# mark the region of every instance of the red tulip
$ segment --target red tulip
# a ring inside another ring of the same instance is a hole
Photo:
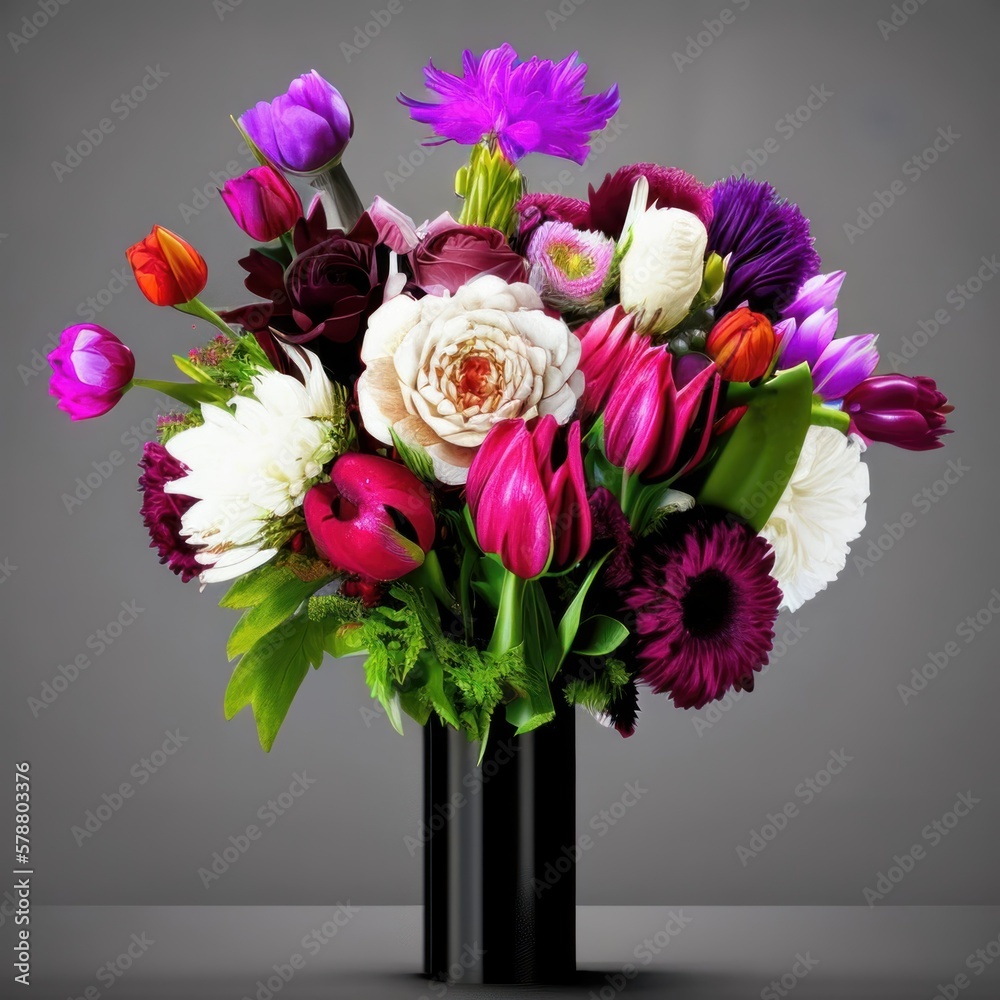
[[[604,415],[605,449],[610,461],[632,473],[653,479],[682,474],[695,466],[705,454],[711,436],[712,422],[719,391],[719,377],[715,365],[703,358],[704,366],[678,388],[675,379],[672,355],[662,348],[649,346],[614,384]]]
[[[889,443],[908,450],[929,450],[941,447],[940,436],[952,432],[945,427],[946,415],[954,409],[947,401],[947,397],[937,389],[935,381],[928,377],[910,377],[899,374],[870,377],[861,382],[844,397],[842,409],[851,416],[852,428],[866,440]]]
[[[568,427],[561,462],[553,458],[560,429],[553,415],[546,415],[536,422],[532,431],[520,418],[496,422],[474,458],[466,485],[467,497],[481,548],[499,556],[506,569],[524,579],[533,579],[549,569],[558,570],[577,564],[589,550],[592,532],[591,515],[586,492],[578,421]]]
[[[278,238],[293,228],[303,214],[302,204],[298,194],[282,174],[268,164],[251,169],[241,176],[228,180],[219,193],[240,228],[255,240],[267,242]]]
[[[762,376],[768,371],[775,354],[777,343],[773,328],[767,317],[746,307],[741,307],[726,315],[715,324],[708,337],[706,351],[715,361],[722,379],[731,382],[749,382]]]
[[[199,253],[181,237],[158,225],[154,225],[150,235],[127,249],[126,255],[135,275],[140,290],[152,304],[163,306],[178,306],[196,299],[207,283],[207,265]]]
[[[430,495],[422,483],[403,465],[378,456],[349,453],[337,458],[331,470],[331,482],[312,487],[305,496],[304,511],[307,528],[321,557],[337,567],[371,580],[393,581],[419,567],[434,544],[436,529]]]

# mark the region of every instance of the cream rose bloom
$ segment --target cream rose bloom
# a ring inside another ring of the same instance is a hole
[[[424,449],[432,460],[435,476],[445,484],[464,484],[474,455],[495,422],[509,418],[529,419],[551,413],[560,424],[570,421],[584,386],[584,375],[578,370],[581,342],[562,320],[546,315],[539,294],[527,283],[508,283],[494,275],[483,275],[459,288],[453,296],[428,295],[417,301],[403,294],[383,304],[370,318],[360,355],[367,368],[358,381],[359,408],[365,430],[382,443],[393,444],[393,432],[406,444]]]

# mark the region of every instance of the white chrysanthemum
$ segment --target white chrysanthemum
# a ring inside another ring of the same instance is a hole
[[[782,607],[795,611],[834,580],[845,567],[850,543],[858,538],[865,526],[866,502],[869,495],[868,467],[862,462],[860,442],[854,437],[848,438],[836,428],[813,426],[808,430],[802,450],[789,483],[771,516],[761,532],[774,548],[775,562],[772,573],[783,593]]]
[[[273,523],[301,505],[306,492],[320,477],[324,467],[342,447],[345,415],[343,399],[325,374],[317,357],[303,348],[285,348],[302,375],[302,380],[274,371],[263,371],[252,379],[254,396],[236,396],[226,408],[206,404],[201,407],[205,423],[177,434],[166,443],[167,450],[190,470],[187,475],[168,484],[165,490],[199,500],[182,517],[181,534],[200,549],[196,558],[207,567],[199,576],[203,583],[232,579],[271,560],[282,540]]]

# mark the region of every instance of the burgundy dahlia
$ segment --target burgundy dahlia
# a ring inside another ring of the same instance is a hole
[[[708,235],[707,249],[724,257],[732,253],[727,269],[722,297],[715,309],[715,315],[721,316],[746,302],[754,311],[768,313],[780,308],[793,298],[803,283],[819,272],[820,258],[814,248],[808,220],[797,206],[779,198],[770,184],[741,176],[719,181],[711,188],[714,212]]]
[[[699,709],[732,688],[752,689],[753,673],[766,664],[773,640],[773,625],[777,617],[782,592],[770,574],[775,556],[768,543],[743,522],[730,518],[710,519],[703,515],[671,518],[659,544],[654,545],[640,564],[637,580],[626,601],[635,615],[640,678],[658,693],[667,692],[678,707]]]
[[[150,547],[157,549],[161,562],[186,582],[208,567],[195,559],[196,549],[180,536],[181,520],[185,512],[198,501],[193,498],[164,491],[165,485],[187,474],[188,469],[170,454],[162,444],[152,441],[146,443],[140,465],[143,471],[139,479],[139,487],[143,494],[141,513],[151,539]]]

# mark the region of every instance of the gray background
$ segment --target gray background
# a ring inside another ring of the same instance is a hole
[[[207,302],[242,301],[238,259],[247,244],[217,197],[185,222],[194,193],[248,167],[227,116],[283,90],[292,77],[314,67],[342,89],[358,122],[346,163],[365,201],[379,193],[420,219],[452,206],[451,183],[464,152],[451,145],[427,153],[402,184],[391,177],[424,133],[393,100],[397,90],[419,95],[424,61],[456,69],[463,46],[479,50],[509,39],[521,53],[557,57],[577,49],[590,64],[589,90],[620,82],[624,130],[584,167],[535,157],[524,165],[536,190],[546,182],[574,196],[621,164],[643,159],[679,165],[710,181],[773,141],[759,173],[806,211],[827,269],[847,268],[840,330],[879,333],[885,357],[942,308],[949,320],[905,370],[933,374],[958,405],[947,449],[922,455],[872,448],[869,526],[856,552],[909,511],[915,522],[871,568],[848,567],[830,591],[783,621],[802,633],[748,695],[717,716],[673,710],[667,700],[643,695],[639,733],[627,742],[581,715],[578,724],[580,831],[637,781],[647,791],[579,863],[580,903],[857,904],[876,878],[967,790],[982,801],[892,892],[888,903],[998,903],[996,845],[1000,814],[996,721],[998,624],[991,624],[908,706],[896,690],[1000,584],[996,558],[996,287],[988,283],[959,312],[947,296],[1000,247],[996,178],[997,4],[927,2],[885,39],[876,22],[891,15],[891,3],[564,1],[560,22],[556,0],[497,3],[408,0],[363,50],[343,51],[382,3],[237,3],[228,12],[207,2],[71,2],[14,53],[9,37],[0,64],[5,129],[0,244],[7,352],[2,374],[3,521],[0,556],[15,568],[0,586],[4,623],[3,760],[33,762],[36,903],[413,903],[420,900],[420,860],[404,844],[419,831],[420,733],[412,723],[402,739],[371,712],[359,662],[329,662],[308,677],[270,756],[260,752],[249,713],[224,722],[225,641],[236,614],[214,607],[223,589],[184,585],[157,564],[138,516],[132,428],[156,414],[154,396],[137,391],[104,420],[70,426],[29,366],[90,295],[110,300],[97,317],[133,347],[142,376],[170,377],[169,357],[208,337],[182,315],[150,306],[133,287],[103,295],[128,246],[159,221],[195,243],[211,266]],[[304,769],[317,782],[208,890],[196,874]],[[77,846],[70,827],[83,821],[174,728],[189,740],[94,836]],[[141,83],[148,63],[170,73],[69,175],[58,180],[51,164],[105,116],[119,93]],[[27,703],[131,600],[146,610],[37,719]],[[742,865],[736,849],[789,800],[801,811],[761,854]],[[850,241],[843,227],[898,177],[907,190],[864,234]],[[117,450],[127,461],[69,514],[62,495]],[[842,748],[853,760],[813,802],[796,799],[795,788]],[[949,126],[960,137],[916,182],[903,165]],[[671,58],[728,6],[736,16],[689,65]],[[817,87],[833,95],[791,134],[776,125]],[[913,498],[939,480],[952,460],[969,469],[926,511]],[[0,29],[17,33],[37,3],[4,2]]]

